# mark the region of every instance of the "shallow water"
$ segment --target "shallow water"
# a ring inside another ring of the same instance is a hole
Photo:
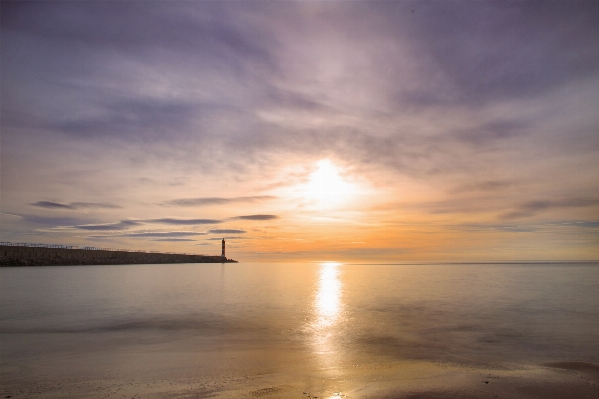
[[[599,264],[482,264],[358,265],[327,263],[243,263],[235,264],[198,264],[0,268],[0,365],[5,378],[48,376],[71,378],[126,378],[149,380],[239,381],[250,376],[276,373],[285,380],[324,378],[343,379],[356,364],[417,359],[473,365],[532,364],[567,361],[599,362]]]

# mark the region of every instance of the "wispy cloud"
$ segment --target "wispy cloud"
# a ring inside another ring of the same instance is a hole
[[[262,221],[265,220],[271,220],[278,219],[279,217],[275,215],[262,214],[259,214],[255,215],[247,215],[234,217],[231,219],[250,220]]]
[[[207,234],[200,232],[180,231],[161,232],[144,232],[135,232],[121,233],[106,235],[93,235],[89,238],[111,238],[116,237],[139,238],[159,238],[161,239],[170,238],[168,239],[185,237],[201,236]]]
[[[147,219],[143,221],[146,223],[156,223],[174,225],[194,225],[211,224],[215,224],[222,223],[222,220],[210,219],[186,219],[164,218],[159,219]]]
[[[89,223],[90,220],[85,218],[64,216],[64,217],[43,216],[37,215],[22,214],[17,216],[21,217],[23,221],[36,225],[40,225],[46,227],[64,227],[82,224]]]
[[[255,202],[275,199],[277,197],[271,196],[249,196],[247,197],[233,197],[229,198],[213,197],[189,198],[184,198],[167,201],[162,203],[162,205],[171,206],[192,207],[196,206],[219,205],[231,203],[240,203]]]
[[[159,219],[128,220],[123,220],[114,223],[98,224],[77,225],[72,227],[79,229],[86,230],[102,230],[106,231],[113,230],[124,230],[145,224],[162,224],[178,226],[179,225],[196,225],[215,224],[222,223],[222,220],[208,219],[186,219],[164,218]]]
[[[127,135],[135,135],[139,129],[144,129],[146,136],[157,138],[165,131],[174,132],[182,130],[186,127],[186,122],[197,109],[199,105],[165,100],[143,99],[137,99],[106,104],[99,108],[99,115],[92,118],[70,119],[56,124],[53,128],[68,134],[78,136],[94,136],[106,132],[116,136]]]
[[[49,209],[81,210],[79,209],[117,209],[122,207],[115,205],[107,203],[80,202],[63,203],[48,201],[38,201],[29,205]]]
[[[122,234],[121,236],[128,237],[139,238],[143,238],[168,237],[172,238],[175,237],[179,237],[198,236],[205,235],[205,233],[197,232],[179,231],[174,232],[135,232]]]
[[[213,230],[208,230],[208,233],[213,234],[242,234],[247,232],[245,230],[235,229],[211,229]]]
[[[115,223],[97,224],[92,224],[72,226],[75,228],[83,230],[101,231],[118,230],[124,230],[141,225],[142,223],[141,221],[127,220],[123,220]]]
[[[163,242],[194,242],[196,241],[192,239],[180,238],[158,238],[160,239],[155,239],[152,241]]]
[[[233,236],[225,236],[227,237],[223,237],[227,240],[237,240],[248,239],[247,237]],[[219,238],[214,237],[213,238],[209,238],[206,240],[213,241],[219,241],[223,238],[217,237]]]
[[[552,200],[537,200],[525,202],[517,206],[513,211],[503,214],[502,217],[506,219],[523,218],[532,216],[540,212],[553,209],[566,208],[584,208],[599,205],[599,199],[591,198],[566,198],[568,199]]]
[[[445,226],[449,229],[453,229],[462,231],[473,232],[494,231],[498,231],[512,233],[517,233],[532,232],[540,230],[541,227],[537,224],[507,224],[487,223],[489,224],[481,223],[467,223],[465,224],[453,225]]]
[[[460,184],[450,190],[452,193],[477,192],[497,192],[505,189],[515,184],[509,181],[488,180],[486,181],[472,182]]]

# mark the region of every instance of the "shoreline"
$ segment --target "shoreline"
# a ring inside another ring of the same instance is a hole
[[[123,375],[116,373],[110,376],[74,375],[54,376],[44,373],[30,374],[15,370],[2,370],[3,380],[2,397],[21,398],[75,398],[96,396],[106,398],[128,397],[141,398],[185,398],[190,397],[230,399],[238,398],[291,399],[295,398],[316,399],[462,399],[495,398],[529,399],[542,397],[546,399],[595,398],[599,391],[599,365],[580,362],[563,362],[535,365],[513,365],[509,367],[472,367],[450,363],[402,360],[385,363],[374,362],[353,364],[351,368],[336,371],[333,376],[330,370],[317,370],[296,365],[293,371],[282,369],[264,373],[257,370],[236,375],[225,375],[204,377],[200,374],[195,378],[189,377],[199,371],[189,369],[179,370],[177,377],[172,372],[143,375]]]

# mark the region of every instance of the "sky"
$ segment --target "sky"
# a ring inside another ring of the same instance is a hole
[[[227,256],[240,261],[323,260],[358,262],[570,260],[599,259],[599,6],[596,2],[293,1],[177,1],[1,2],[0,241],[218,255],[222,237],[227,240]]]

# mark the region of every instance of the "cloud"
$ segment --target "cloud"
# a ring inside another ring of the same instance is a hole
[[[91,230],[95,231],[96,230],[100,231],[119,230],[125,230],[137,226],[141,225],[142,223],[141,221],[133,220],[124,220],[115,223],[97,224],[77,225],[72,227],[83,230]]]
[[[85,118],[65,120],[55,124],[52,128],[71,135],[84,136],[95,136],[108,133],[115,136],[136,138],[142,129],[145,137],[155,139],[162,137],[167,133],[171,136],[185,129],[187,122],[191,119],[199,105],[189,104],[175,101],[147,99],[137,99],[115,103],[102,104],[97,107],[99,115]]]
[[[219,205],[232,203],[256,202],[275,199],[277,197],[271,196],[249,196],[247,197],[233,197],[229,198],[215,197],[187,198],[184,198],[167,201],[162,203],[162,205],[170,206],[174,206],[189,207],[196,206]]]
[[[208,233],[213,234],[242,234],[247,232],[245,230],[233,229],[214,229],[212,230],[208,230]]]
[[[508,181],[489,180],[483,181],[473,182],[461,184],[452,189],[451,193],[478,192],[494,192],[498,191],[503,190],[513,185],[515,183]]]
[[[207,233],[197,232],[184,231],[162,232],[149,232],[134,232],[122,233],[107,235],[93,235],[88,237],[93,238],[109,238],[116,237],[139,238],[168,239],[188,237],[205,235]]]
[[[436,93],[431,85],[424,85],[420,95],[436,102],[456,101],[479,106],[494,100],[519,97],[533,97],[570,82],[596,73],[599,67],[599,49],[593,45],[599,37],[599,32],[592,27],[599,17],[599,10],[595,7],[589,7],[590,3],[580,2],[575,5],[559,2],[543,5],[533,2],[507,4],[491,3],[465,4],[461,3],[423,3],[418,5],[413,22],[395,30],[409,30],[418,37],[417,42],[425,52],[428,63],[425,70],[432,76],[444,76],[445,82],[431,81],[443,84]],[[391,11],[388,15],[390,22],[398,15]]]
[[[147,219],[143,221],[146,223],[157,223],[175,225],[190,225],[211,224],[216,224],[223,222],[221,220],[209,219],[184,219],[164,218],[159,219]]]
[[[521,140],[534,134],[549,111],[512,113],[508,101],[536,99],[566,85],[597,76],[599,68],[598,34],[592,22],[598,11],[586,4],[541,6],[529,4],[391,3],[280,4],[186,3],[136,5],[91,3],[17,5],[10,2],[3,14],[4,79],[22,97],[31,97],[28,109],[9,94],[3,97],[4,121],[19,113],[23,124],[33,124],[46,134],[68,134],[92,140],[134,143],[145,158],[170,159],[200,167],[245,170],[252,165],[265,164],[284,154],[319,156],[331,154],[365,167],[374,163],[404,173],[422,176],[434,172],[448,174],[479,167],[481,155],[464,156],[466,146],[487,147],[493,142]],[[201,206],[258,200],[266,197],[203,197],[176,199],[162,203],[168,206]],[[504,111],[482,109],[499,103]],[[165,87],[169,96],[149,88]],[[305,30],[307,20],[312,28]]]
[[[166,242],[192,242],[196,241],[192,239],[180,238],[162,238],[158,239],[154,239],[153,241]]]
[[[472,223],[453,225],[446,226],[447,228],[452,229],[463,231],[472,232],[495,231],[500,231],[510,233],[522,233],[538,231],[541,229],[540,225],[533,224],[519,225],[496,224]]]
[[[179,2],[168,8],[158,4],[143,7],[121,4],[106,5],[96,4],[65,5],[58,3],[3,7],[2,22],[3,38],[10,36],[10,45],[3,47],[3,54],[11,56],[18,47],[26,45],[39,50],[19,60],[29,65],[25,71],[12,63],[8,68],[16,86],[31,73],[56,78],[60,87],[55,101],[40,112],[22,109],[11,101],[3,104],[3,110],[14,108],[19,112],[5,112],[15,126],[42,126],[54,132],[82,138],[118,139],[136,142],[141,139],[150,139],[154,142],[167,142],[186,137],[199,141],[206,126],[224,113],[239,114],[238,107],[226,99],[227,95],[209,82],[220,82],[234,75],[241,81],[251,82],[252,71],[272,72],[276,65],[268,46],[276,44],[276,38],[262,34],[244,21],[245,7],[231,8],[199,3],[192,7]],[[164,77],[168,86],[182,85],[181,89],[203,86],[200,95],[186,96],[173,89],[170,96],[159,96],[139,86]],[[37,84],[38,100],[42,100],[54,83]],[[127,76],[129,68],[145,72],[135,77]],[[50,113],[48,108],[64,111],[71,107],[71,112]],[[24,92],[33,89],[29,83],[21,87]],[[159,66],[161,73],[155,76],[153,66]],[[34,60],[44,63],[38,65],[28,64]],[[166,51],[172,56],[163,57]]]
[[[545,233],[558,231],[562,234],[570,233],[581,234],[587,234],[583,229],[594,229],[599,228],[599,221],[563,220],[554,220],[545,222],[520,222],[516,224],[512,223],[505,223],[501,224],[491,223],[466,223],[455,225],[446,225],[447,228],[470,232],[474,232],[495,231],[507,233],[529,233],[540,232]]]
[[[45,201],[39,201],[36,203],[31,204],[31,205],[45,208],[56,209],[75,209],[72,204],[70,205],[60,203]]]
[[[113,209],[122,208],[119,206],[107,203],[76,202],[72,202],[68,204],[61,203],[48,201],[39,201],[29,205],[49,209],[64,209],[68,210],[91,209]]]
[[[78,229],[89,230],[124,230],[144,224],[150,224],[154,223],[172,225],[191,225],[214,224],[222,223],[222,221],[213,219],[186,219],[164,218],[159,219],[152,219],[130,220],[122,220],[119,222],[114,223],[81,225],[73,226]]]
[[[76,225],[83,224],[89,221],[89,219],[85,219],[74,217],[53,217],[34,215],[30,215],[26,214],[24,215],[17,215],[20,217],[26,222],[50,227],[64,227]]]
[[[137,233],[135,232],[122,234],[121,236],[130,237],[142,238],[149,237],[179,237],[196,236],[205,235],[205,233],[195,232],[188,232],[184,231],[182,232],[143,232]]]
[[[251,220],[269,220],[278,219],[279,217],[275,215],[258,214],[256,215],[247,215],[234,217],[231,219]]]
[[[225,236],[227,237],[223,237],[227,240],[236,240],[247,239],[247,237],[231,236]],[[213,237],[215,238],[209,238],[206,240],[215,241],[219,241],[223,239],[219,237],[220,238]]]
[[[523,203],[519,208],[522,209],[533,211],[543,210],[551,208],[567,208],[574,207],[572,208],[586,207],[595,205],[599,205],[599,199],[589,198],[567,198],[569,199],[557,200],[543,200],[531,201]]]
[[[517,206],[516,209],[501,216],[505,219],[512,219],[529,217],[546,210],[564,208],[582,208],[595,206],[599,205],[599,199],[591,198],[567,198],[569,199],[555,200],[538,200],[525,202]]]
[[[460,130],[451,133],[449,134],[459,140],[478,146],[482,145],[487,146],[492,143],[499,140],[503,140],[520,137],[530,133],[529,124],[514,120],[500,120],[496,121],[487,122],[481,126]]]

